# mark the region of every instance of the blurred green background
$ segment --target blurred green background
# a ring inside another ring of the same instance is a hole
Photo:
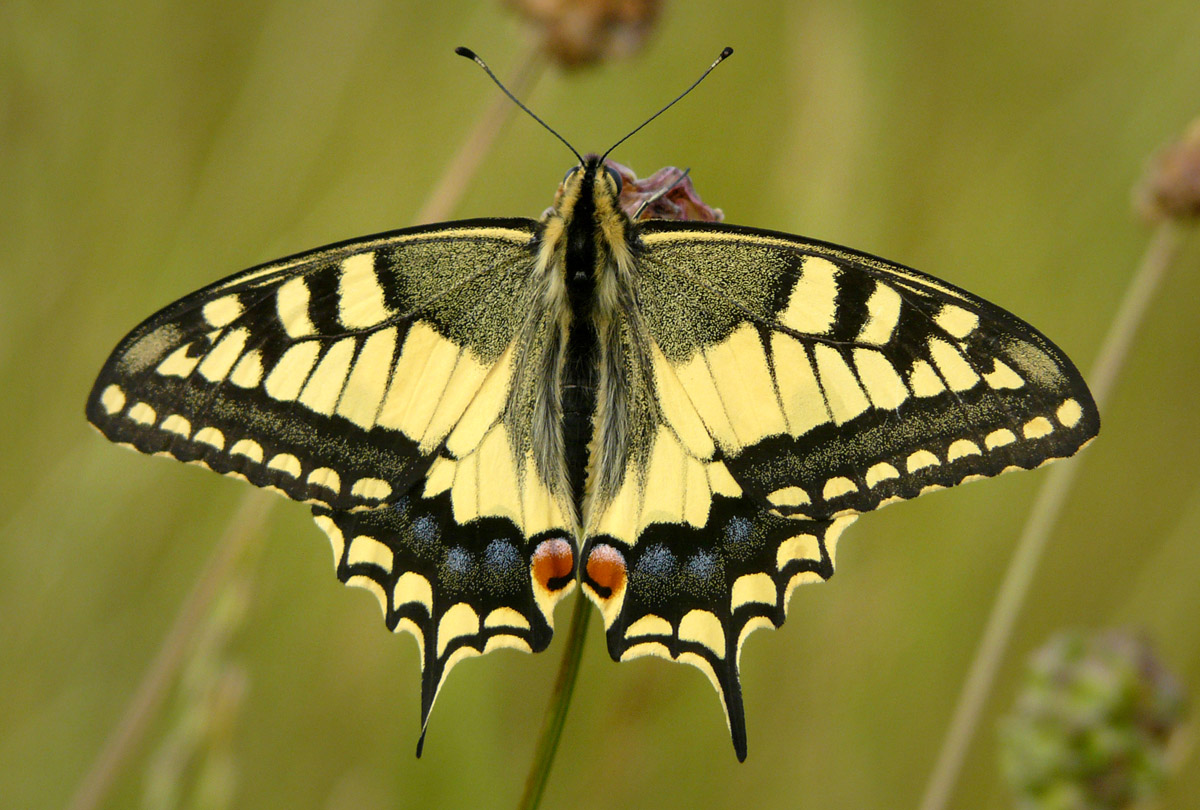
[[[166,303],[240,268],[343,238],[408,225],[471,127],[498,91],[451,49],[470,44],[507,77],[525,49],[521,22],[497,2],[220,2],[38,3],[0,3],[0,505],[0,804],[6,807],[64,807],[119,718],[247,489],[243,483],[112,447],[84,423],[84,398],[106,355],[125,332]],[[689,166],[701,195],[731,222],[806,234],[895,259],[964,286],[1035,323],[1087,371],[1148,239],[1128,200],[1147,158],[1200,114],[1200,7],[1192,0],[1103,3],[781,2],[672,2],[641,56],[573,74],[550,69],[526,100],[581,150],[602,150],[687,85],[726,43],[738,52],[692,96],[613,154],[646,176],[662,165]],[[971,485],[865,516],[843,538],[836,578],[796,592],[783,630],[755,635],[742,657],[750,755],[737,764],[711,687],[696,670],[653,659],[613,665],[595,620],[545,807],[915,807],[1005,567],[1044,470]],[[244,675],[245,696],[200,751],[210,768],[206,791],[230,776],[235,808],[512,807],[520,792],[563,644],[535,657],[506,651],[459,665],[440,694],[423,760],[415,760],[420,684],[413,642],[387,633],[371,596],[336,583],[326,541],[299,504],[278,503],[238,574],[247,587],[246,613],[211,666]],[[1200,239],[1193,235],[1154,303],[1108,407],[1100,439],[1077,460],[1082,472],[1040,569],[951,805],[966,808],[1009,808],[996,763],[995,721],[1009,706],[1026,655],[1060,627],[1141,627],[1193,695],[1200,695]],[[572,158],[530,120],[514,119],[485,158],[456,216],[538,216]],[[189,721],[185,692],[175,690],[119,778],[105,806],[139,806],[148,781],[172,781],[171,750]],[[1200,771],[1194,754],[1168,785],[1162,808],[1195,807]]]

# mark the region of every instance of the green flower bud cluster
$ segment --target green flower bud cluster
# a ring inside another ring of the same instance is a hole
[[[1166,743],[1183,718],[1184,698],[1176,680],[1160,666],[1146,642],[1125,631],[1071,632],[1060,633],[1035,653],[1012,712],[1001,722],[1000,751],[1003,770],[1021,810],[1114,810],[1127,807],[1156,793],[1167,776]]]

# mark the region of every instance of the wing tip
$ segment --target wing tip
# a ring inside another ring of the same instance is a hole
[[[735,732],[731,734],[735,755],[739,763],[744,763],[747,756],[747,742],[744,728],[742,728],[740,735]]]
[[[431,662],[426,660],[422,673],[421,718],[421,729],[416,746],[416,757],[420,760],[424,748],[430,715],[440,686],[441,672],[435,659]],[[431,674],[435,669],[439,671],[437,677],[431,677]]]
[[[725,686],[723,695],[734,753],[739,763],[743,763],[747,755],[747,733],[745,716],[740,681],[735,671],[732,681]]]

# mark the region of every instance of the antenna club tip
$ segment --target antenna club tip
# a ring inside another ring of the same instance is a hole
[[[733,54],[733,47],[726,46],[721,52],[719,58],[723,60],[727,58]]]
[[[477,60],[478,58],[474,51],[464,46],[459,46],[454,49],[456,54],[472,60]]]

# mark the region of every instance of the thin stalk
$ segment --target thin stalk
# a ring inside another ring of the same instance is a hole
[[[944,810],[956,784],[1020,612],[1031,585],[1038,564],[1080,468],[1078,463],[1068,461],[1054,465],[1048,472],[1037,495],[996,598],[919,808],[923,810]],[[1177,255],[1182,239],[1182,228],[1169,220],[1156,227],[1139,266],[1126,290],[1088,379],[1098,408],[1102,408],[1111,393],[1147,309],[1164,276]]]
[[[209,611],[212,602],[236,569],[252,540],[261,535],[274,498],[256,490],[243,499],[188,597],[184,601],[172,626],[117,725],[113,730],[67,806],[68,810],[92,810],[100,805],[121,769],[138,745],[163,704],[180,668],[191,650],[194,638]]]
[[[461,199],[501,130],[520,109],[505,96],[498,94],[466,138],[422,207],[414,218],[416,225],[447,220]],[[546,64],[537,48],[530,46],[521,60],[519,68],[508,86],[514,96],[526,96],[543,73]]]
[[[592,611],[589,600],[580,592],[576,597],[566,641],[566,646],[543,726],[518,810],[536,810],[540,803],[553,763],[567,715],[582,657],[588,621]]]
[[[264,497],[255,489],[245,495],[159,649],[158,653],[129,702],[121,719],[111,733],[67,806],[67,810],[93,810],[101,803],[163,704],[169,686],[174,682],[195,634],[216,595],[234,570],[234,565],[252,539],[259,536],[271,509],[278,499]],[[416,217],[418,223],[446,217],[459,202],[499,131],[517,108],[501,96],[483,115],[452,159]],[[522,68],[510,85],[515,91],[528,92],[541,73],[542,61],[531,43],[521,61]]]

